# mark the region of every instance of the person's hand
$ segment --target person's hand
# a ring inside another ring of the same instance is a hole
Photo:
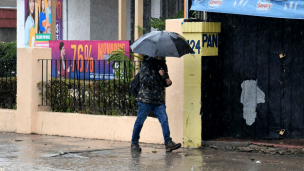
[[[67,68],[67,72],[70,72],[70,69],[71,65]]]
[[[170,79],[166,79],[167,86],[168,84],[169,86],[172,82]]]
[[[159,73],[162,77],[164,74],[164,70],[162,68],[160,71],[159,69]]]

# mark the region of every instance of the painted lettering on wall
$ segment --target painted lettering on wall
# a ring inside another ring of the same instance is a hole
[[[206,48],[211,47],[216,47],[217,49],[218,45],[218,35],[216,34],[203,34],[203,42],[202,47],[208,47]]]
[[[187,40],[188,44],[190,45],[194,52],[190,54],[195,54],[195,49],[199,50],[198,51],[198,54],[200,54],[201,44],[200,46],[200,41],[199,39],[196,43],[194,40]]]
[[[200,54],[201,48],[217,48],[218,46],[218,34],[203,34],[203,36],[202,45],[200,40],[194,41],[196,40],[187,40],[188,43],[193,50],[195,52],[191,54],[194,54],[196,53],[196,49],[198,50],[198,54]]]

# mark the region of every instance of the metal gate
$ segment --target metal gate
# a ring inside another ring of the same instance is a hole
[[[202,57],[202,105],[201,109],[202,121],[202,140],[215,139],[221,137],[275,139],[283,138],[290,139],[295,139],[304,138],[304,29],[304,21],[298,20],[280,19],[226,14],[208,13],[208,22],[222,22],[222,32],[219,37],[219,57]]]

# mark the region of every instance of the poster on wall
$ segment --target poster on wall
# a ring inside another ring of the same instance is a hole
[[[79,79],[94,80],[105,80],[114,79],[115,75],[114,76],[115,70],[111,67],[112,63],[108,63],[109,56],[110,52],[123,48],[127,53],[125,54],[129,59],[130,55],[128,54],[130,51],[130,45],[129,41],[99,41],[50,41],[50,47],[52,50],[52,65],[51,63],[52,71],[52,77],[59,78]]]
[[[52,24],[51,19],[51,10],[52,8],[56,8],[56,40],[62,40],[62,1],[64,0],[56,0],[56,7],[51,7],[51,0],[25,0],[25,13],[24,36],[24,47],[49,47],[49,41],[51,38],[51,28]]]

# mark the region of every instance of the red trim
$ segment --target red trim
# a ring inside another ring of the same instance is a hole
[[[16,28],[17,24],[17,20],[15,19],[1,19],[0,17],[0,28]]]
[[[0,28],[16,28],[17,26],[17,10],[15,9],[0,9]]]
[[[0,18],[15,18],[16,20],[17,16],[17,10],[13,9],[0,9]]]

